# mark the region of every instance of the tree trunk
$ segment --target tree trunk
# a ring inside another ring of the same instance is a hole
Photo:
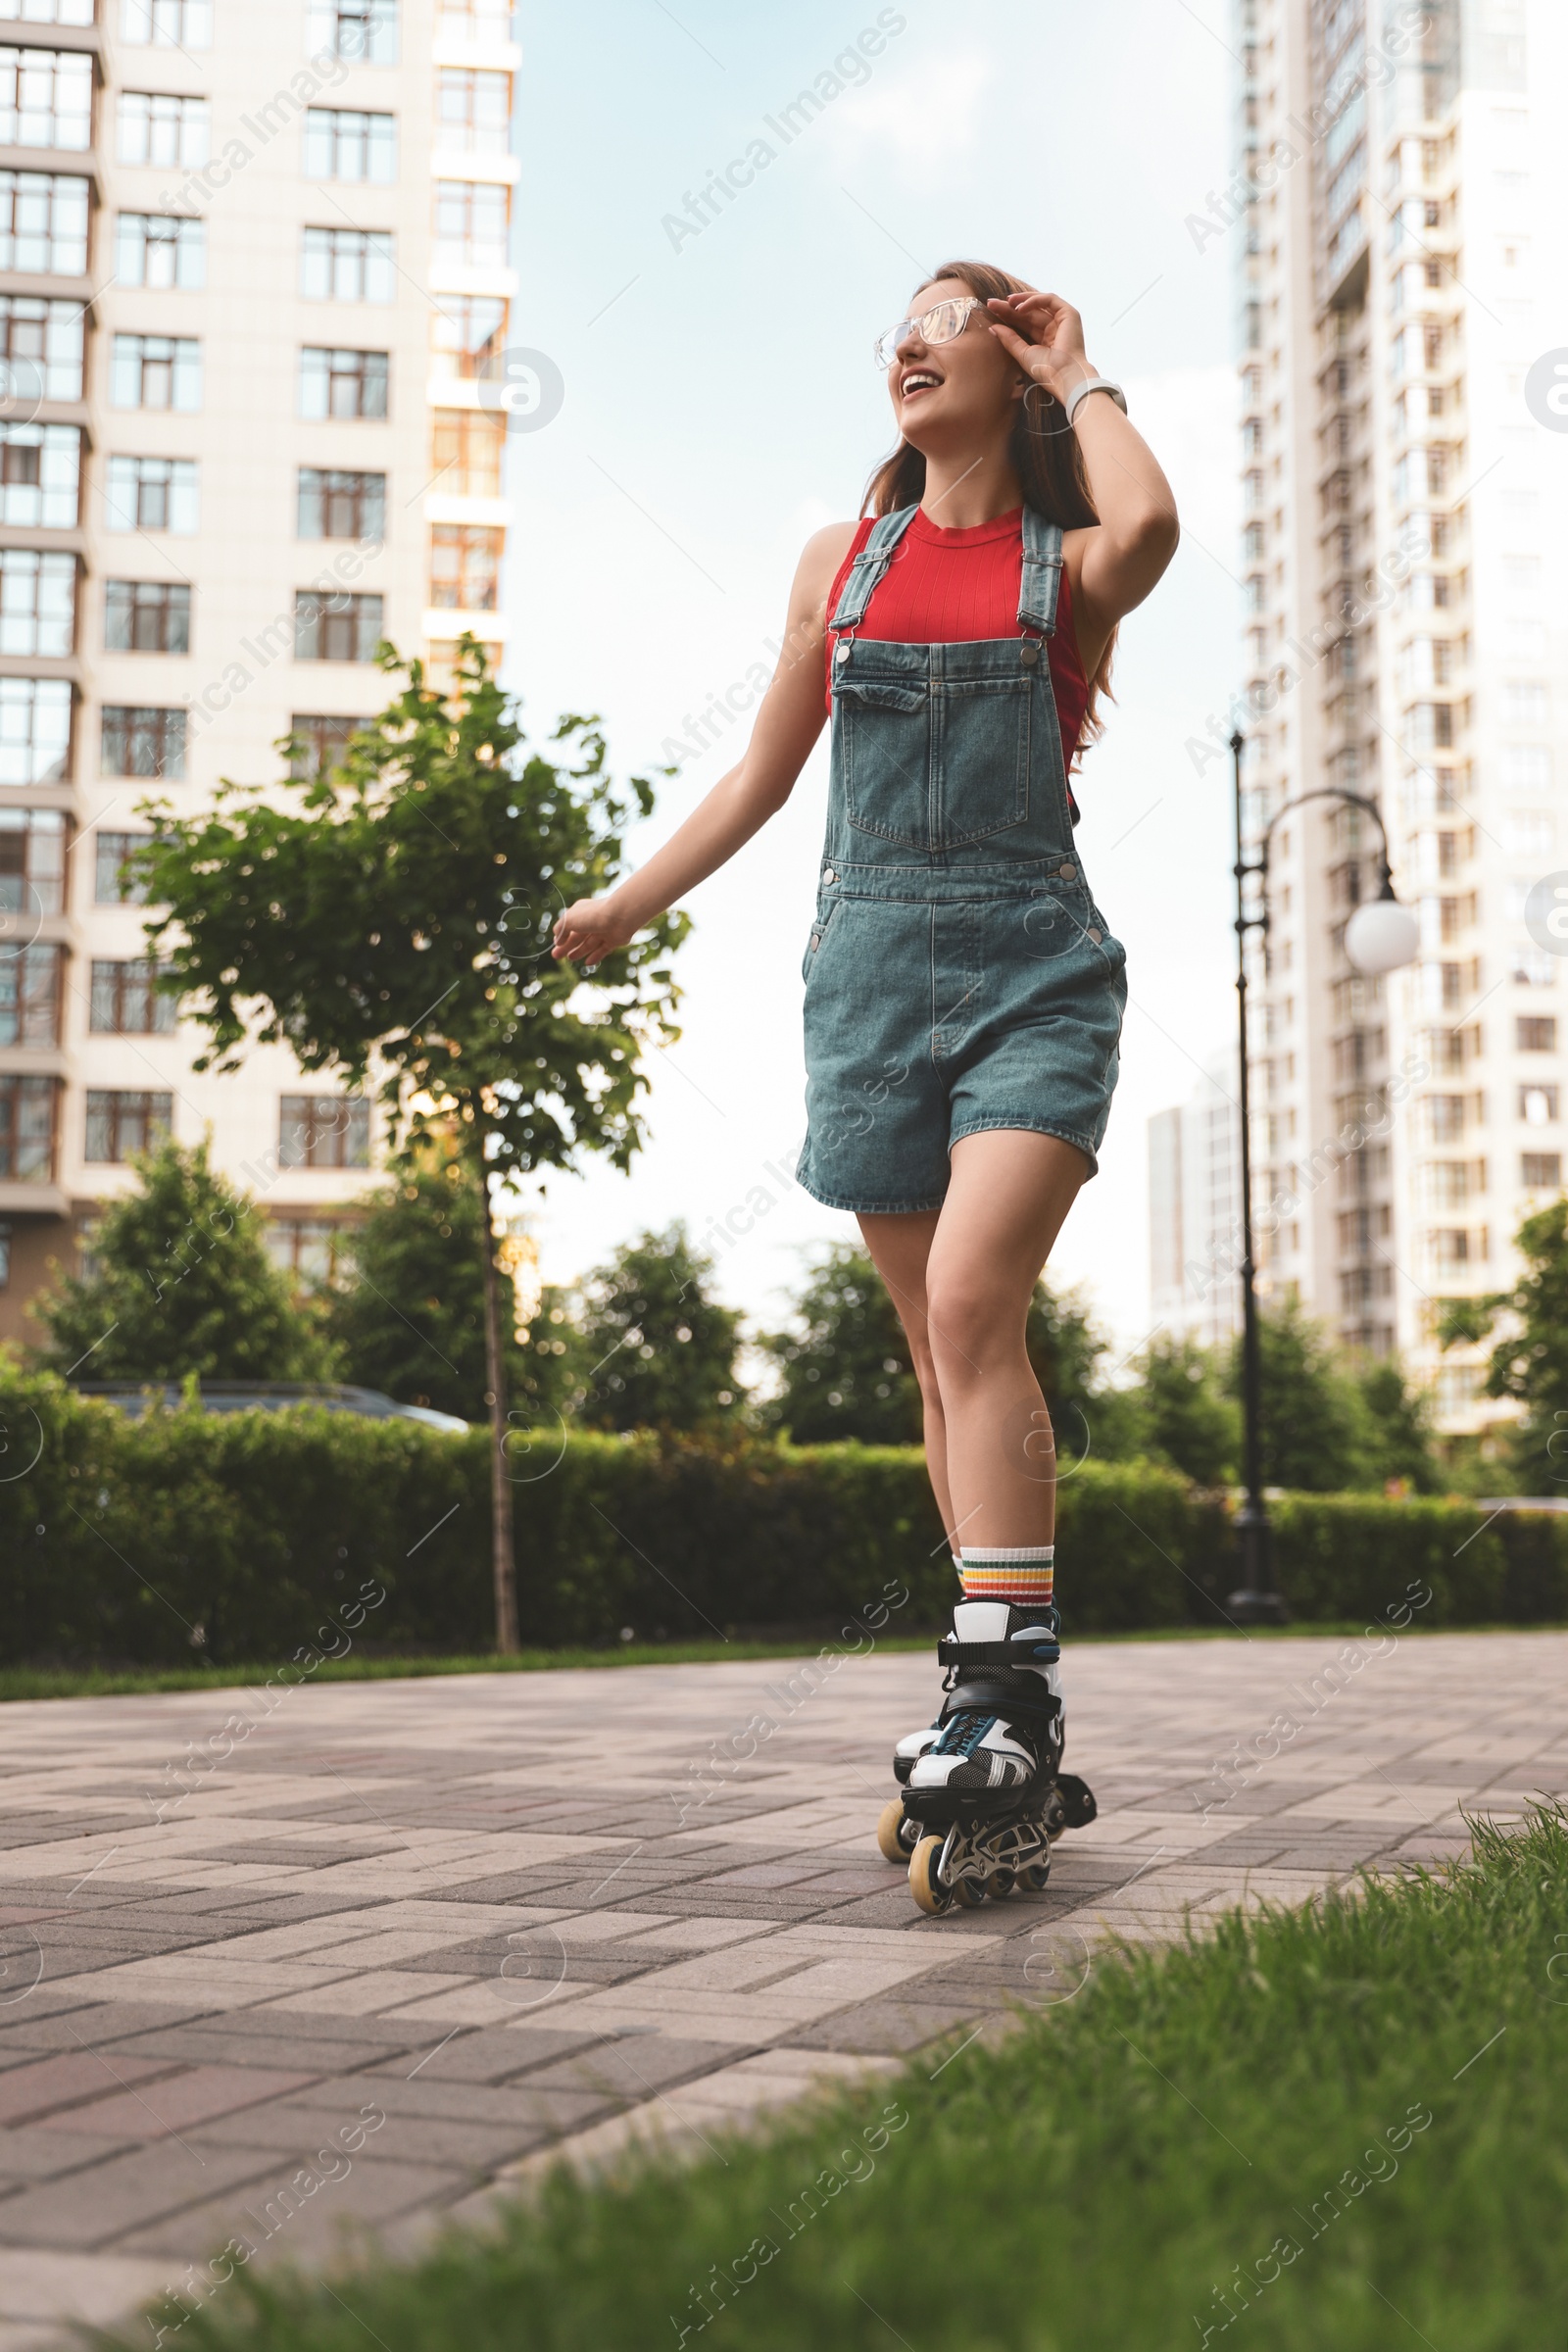
[[[492,1561],[494,1589],[496,1649],[506,1655],[520,1648],[514,1542],[513,1489],[507,1473],[506,1442],[509,1434],[509,1414],[494,1229],[487,1169],[481,1150],[479,1169],[487,1386],[491,1433]]]

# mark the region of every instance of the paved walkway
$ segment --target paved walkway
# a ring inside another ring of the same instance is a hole
[[[313,1687],[271,1695],[209,1692],[0,1708],[0,2352],[51,2341],[62,2318],[108,2320],[231,2237],[302,2261],[330,2256],[345,2222],[377,2228],[407,2246],[432,2212],[483,2212],[494,2183],[529,2171],[565,2138],[588,2156],[653,2122],[690,2144],[830,2075],[876,2067],[953,2028],[995,2025],[1012,2001],[1070,1999],[1105,1928],[1155,1937],[1248,1895],[1296,1900],[1356,1868],[1462,1850],[1461,1804],[1508,1819],[1542,1790],[1568,1791],[1568,1635],[1366,1641],[1350,1656],[1336,1639],[1074,1645],[1068,1662],[1069,1759],[1097,1788],[1101,1819],[1061,1842],[1050,1891],[931,1921],[873,1845],[892,1739],[929,1716],[936,1670],[925,1655],[860,1655],[816,1681],[780,1662]]]

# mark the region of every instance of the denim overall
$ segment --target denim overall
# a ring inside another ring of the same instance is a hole
[[[1019,1129],[1058,1137],[1078,1148],[1094,1173],[1118,1071],[1117,1049],[1126,995],[1124,952],[1091,899],[1073,842],[1061,740],[1045,640],[1054,633],[1062,556],[1060,529],[1025,507],[1018,637],[940,644],[886,643],[858,636],[868,604],[917,509],[910,507],[878,519],[827,622],[833,639],[830,787],[817,910],[804,963],[808,1126],[797,1173],[805,1189],[826,1205],[866,1214],[937,1209],[948,1188],[951,1145],[974,1132]]]

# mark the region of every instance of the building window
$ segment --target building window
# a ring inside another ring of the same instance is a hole
[[[1557,1190],[1561,1188],[1561,1153],[1544,1153],[1526,1152],[1521,1155],[1521,1181],[1524,1188],[1531,1190]]]
[[[0,0],[0,21],[22,21],[90,27],[95,22],[96,0]]]
[[[283,1166],[321,1169],[366,1168],[369,1163],[369,1102],[362,1096],[290,1095],[280,1098],[279,1158]]]
[[[206,224],[200,218],[122,212],[118,220],[117,276],[122,285],[159,290],[199,290],[205,285]]]
[[[110,388],[110,405],[117,409],[193,413],[201,407],[201,346],[196,339],[117,333],[113,342]]]
[[[0,957],[0,1047],[48,1050],[59,1045],[59,1003],[63,952],[57,945],[33,943],[20,953]]]
[[[66,836],[66,816],[59,810],[0,807],[0,912],[7,914],[54,915],[63,912]]]
[[[433,370],[437,375],[467,380],[493,380],[499,377],[508,318],[508,305],[502,300],[489,297],[442,296],[432,309],[432,343]]]
[[[398,0],[307,0],[307,52],[314,57],[323,54],[375,66],[390,66],[398,64]]]
[[[71,529],[78,523],[81,440],[80,429],[70,425],[0,420],[0,524],[27,528]]]
[[[0,785],[55,784],[64,781],[70,771],[72,689],[68,680],[0,676]]]
[[[187,713],[181,709],[106,706],[102,713],[100,771],[105,776],[145,777],[183,782],[185,776]]]
[[[108,1090],[88,1090],[86,1097],[86,1129],[84,1158],[91,1163],[121,1164],[149,1150],[170,1132],[172,1123],[172,1094],[165,1092]]]
[[[45,399],[79,400],[83,395],[84,311],[80,303],[0,293],[0,360],[12,384],[19,389],[25,383]]]
[[[440,524],[432,528],[430,563],[430,606],[435,609],[490,612],[497,609],[500,565],[505,535],[501,529],[484,526]]]
[[[388,413],[389,355],[384,352],[307,347],[302,352],[301,380],[301,416],[308,419],[385,419]]]
[[[0,47],[0,145],[85,152],[91,145],[93,66],[91,55],[80,51],[58,52],[40,48]]]
[[[298,536],[307,539],[380,539],[385,526],[385,474],[301,467],[298,485]]]
[[[318,1288],[340,1280],[346,1275],[352,1252],[352,1230],[340,1221],[326,1218],[281,1214],[268,1218],[263,1238],[270,1259],[300,1288]]]
[[[295,598],[295,659],[306,661],[370,662],[383,633],[383,600],[379,595],[300,591]]]
[[[138,653],[188,654],[190,650],[191,590],[188,584],[111,580],[106,583],[105,650]]]
[[[448,496],[500,496],[507,420],[478,410],[436,410],[433,417],[431,489]]]
[[[0,170],[0,270],[80,277],[87,266],[88,183],[85,177]]]
[[[94,959],[91,968],[89,1030],[123,1035],[172,1034],[177,1026],[175,998],[156,987],[159,965],[145,958],[126,960]]]
[[[395,298],[392,233],[352,228],[307,226],[304,231],[300,292],[305,299],[388,304]]]
[[[212,0],[122,0],[121,36],[124,44],[178,48],[206,48],[212,43]]]
[[[1555,1053],[1557,1046],[1557,1024],[1554,1016],[1515,1016],[1516,1050],[1522,1053]]]
[[[291,720],[290,775],[297,779],[310,779],[330,771],[341,763],[351,738],[368,722],[362,718],[339,715],[296,715]]]
[[[198,523],[197,467],[193,461],[113,455],[108,461],[105,496],[106,527],[110,532],[166,532],[175,535],[193,535]]]
[[[125,91],[119,96],[117,120],[117,160],[121,163],[170,169],[202,167],[210,156],[210,109],[206,98]]]
[[[514,0],[437,0],[437,35],[474,40],[502,41],[510,37]]]
[[[74,554],[8,548],[0,551],[0,655],[67,658],[74,648],[77,559]]]
[[[1555,1122],[1559,1115],[1559,1089],[1556,1085],[1527,1084],[1518,1088],[1518,1117],[1526,1123],[1534,1126]]]
[[[145,906],[150,898],[146,877],[138,862],[138,855],[152,838],[146,833],[111,832],[95,827],[95,904]]]
[[[389,184],[396,179],[395,117],[391,114],[311,107],[306,114],[304,172],[309,179]]]
[[[449,67],[438,71],[435,140],[436,148],[455,149],[470,154],[505,157],[511,145],[512,76],[500,72]]]
[[[24,1182],[48,1182],[53,1175],[58,1083],[53,1077],[4,1075],[0,1077],[0,1179]]]
[[[436,183],[435,220],[435,258],[439,266],[470,270],[505,269],[509,250],[509,189],[504,185],[464,180],[439,179]]]

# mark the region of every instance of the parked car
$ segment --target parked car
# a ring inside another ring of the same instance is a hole
[[[200,1408],[217,1413],[256,1410],[273,1411],[300,1404],[314,1404],[325,1410],[372,1418],[406,1418],[442,1431],[464,1433],[471,1426],[463,1419],[431,1408],[399,1402],[379,1392],[352,1385],[247,1381],[214,1381],[197,1384]],[[77,1395],[101,1398],[131,1417],[140,1417],[152,1403],[180,1404],[185,1392],[179,1382],[138,1382],[73,1383]]]

